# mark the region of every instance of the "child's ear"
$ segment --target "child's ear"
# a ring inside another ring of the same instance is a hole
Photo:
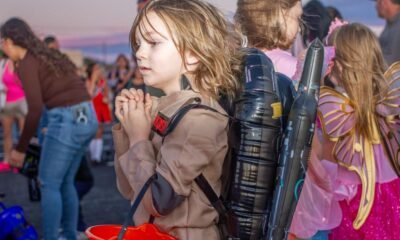
[[[187,70],[191,71],[195,69],[199,61],[198,57],[196,55],[189,51],[188,50],[185,54],[185,63],[188,69]]]

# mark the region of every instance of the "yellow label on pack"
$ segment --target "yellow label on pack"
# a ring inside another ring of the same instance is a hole
[[[272,118],[275,119],[277,119],[281,117],[282,115],[282,106],[281,102],[275,102],[277,103],[272,103],[271,106],[273,110],[273,114]]]

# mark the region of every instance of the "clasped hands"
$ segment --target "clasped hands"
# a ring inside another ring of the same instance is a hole
[[[116,97],[115,104],[115,114],[125,131],[128,136],[129,140],[130,146],[131,147],[140,141],[149,139],[151,128],[151,113],[152,101],[150,96],[148,93],[146,94],[140,89],[137,90],[133,88],[129,89],[123,89],[120,94]]]

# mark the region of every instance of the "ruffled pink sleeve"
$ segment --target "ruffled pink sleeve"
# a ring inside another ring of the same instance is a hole
[[[324,188],[315,183],[313,178],[318,176],[307,176],[293,219],[290,232],[301,238],[309,238],[316,234],[320,230],[326,230],[335,228],[339,225],[342,217],[342,213],[338,201],[335,196],[335,193],[329,189]],[[316,163],[314,167],[320,169],[320,171],[325,173],[325,178],[324,180],[326,185],[331,185],[335,178],[337,165],[334,164],[327,161],[321,161],[320,163]],[[332,172],[327,171],[325,167],[332,168]],[[325,162],[326,166],[322,166]]]
[[[323,139],[320,129],[317,129],[317,133],[313,141],[313,147],[312,149],[305,181],[303,187],[291,225],[290,232],[297,236],[299,238],[310,238],[320,230],[326,230],[331,229],[339,225],[342,217],[342,213],[338,201],[341,198],[341,194],[335,191],[337,187],[337,183],[338,165],[327,160],[322,160],[320,152]]]

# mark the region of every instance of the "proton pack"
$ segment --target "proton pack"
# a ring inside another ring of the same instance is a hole
[[[239,77],[242,84],[242,92],[232,102],[222,96],[219,102],[228,114],[229,120],[228,143],[229,149],[224,162],[222,177],[222,186],[221,197],[216,194],[206,179],[202,174],[195,179],[197,183],[219,214],[219,227],[222,239],[260,239],[266,231],[275,184],[275,178],[282,136],[288,115],[292,104],[295,91],[290,79],[281,74],[275,73],[271,60],[260,50],[246,47],[243,62],[242,76]],[[216,112],[213,108],[201,104],[200,99],[195,98],[192,102],[181,107],[170,119],[167,126],[163,126],[161,131],[154,120],[153,129],[163,138],[170,134],[189,110],[201,108]]]

